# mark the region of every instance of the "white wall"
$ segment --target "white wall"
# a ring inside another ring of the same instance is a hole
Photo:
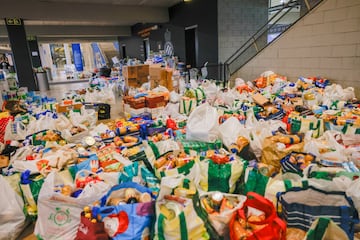
[[[360,94],[360,0],[324,0],[318,7],[298,22],[278,39],[260,53],[232,76],[232,80],[236,77],[240,77],[246,80],[252,80],[256,78],[263,72],[267,70],[272,70],[277,73],[287,76],[291,80],[295,80],[300,76],[323,76],[334,82],[342,84],[344,87],[349,86],[354,86],[358,97]]]

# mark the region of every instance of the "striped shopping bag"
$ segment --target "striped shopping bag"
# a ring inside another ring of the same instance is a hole
[[[288,228],[297,228],[307,232],[315,220],[321,217],[329,218],[344,230],[350,239],[353,239],[354,233],[354,225],[359,222],[358,213],[351,199],[346,196],[345,192],[332,191],[330,192],[317,189],[311,186],[303,188],[294,188],[278,194],[278,202],[276,202],[282,206],[277,206],[279,213],[286,222]]]

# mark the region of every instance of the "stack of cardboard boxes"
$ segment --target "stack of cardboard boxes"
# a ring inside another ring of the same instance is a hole
[[[125,80],[126,86],[130,87],[139,88],[143,85],[143,84],[148,82],[149,70],[149,65],[144,65],[127,66],[123,66],[123,75]]]
[[[172,75],[172,69],[167,69],[161,66],[161,64],[155,64],[149,65],[143,64],[145,65],[123,66],[123,75],[127,86],[137,88],[141,87],[144,83],[148,82],[150,76],[150,85],[151,89],[158,87],[160,85],[166,87],[170,91],[174,90],[173,86]]]

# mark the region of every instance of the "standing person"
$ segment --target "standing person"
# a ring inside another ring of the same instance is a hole
[[[8,61],[8,59],[5,54],[1,54],[3,55],[0,57],[0,69],[6,70],[8,69],[10,65]]]

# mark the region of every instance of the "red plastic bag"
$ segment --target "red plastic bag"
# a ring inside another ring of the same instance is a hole
[[[229,224],[230,232],[230,240],[239,240],[244,238],[245,236],[247,240],[286,240],[286,223],[278,217],[274,206],[272,202],[260,195],[254,192],[249,192],[247,195],[247,199],[244,204],[242,208],[235,212]],[[248,216],[249,207],[261,211],[263,214],[259,216]]]

